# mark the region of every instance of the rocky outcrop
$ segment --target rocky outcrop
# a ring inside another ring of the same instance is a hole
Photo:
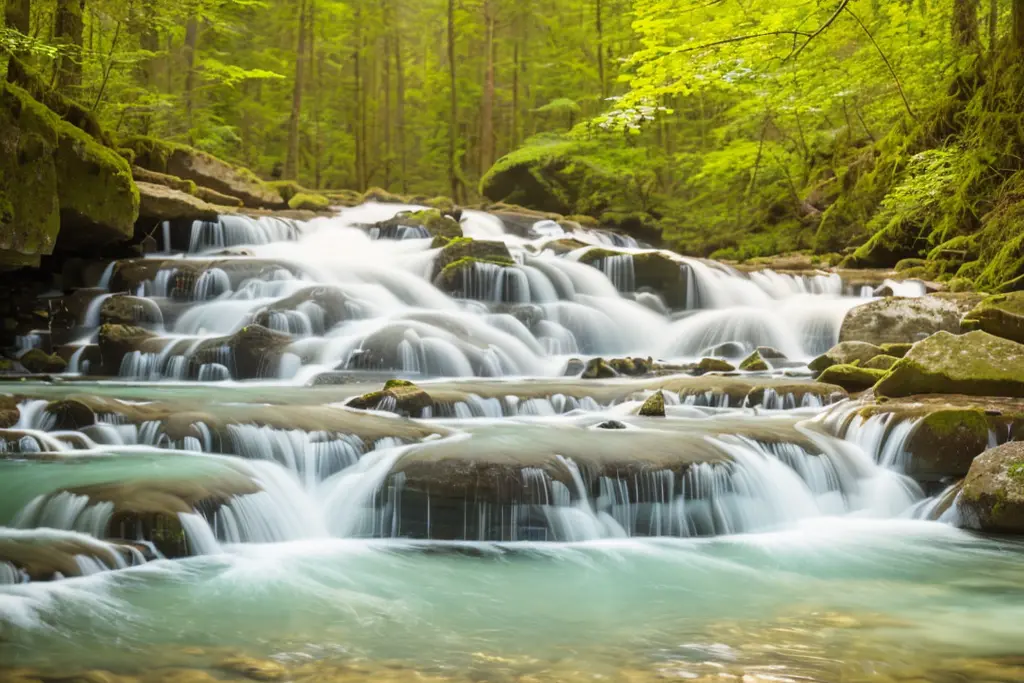
[[[380,391],[371,392],[355,398],[348,403],[349,407],[366,410],[380,410],[390,412],[409,417],[420,417],[424,409],[433,408],[434,402],[428,393],[413,383],[403,380],[389,380]]]
[[[211,155],[189,147],[152,138],[137,136],[122,141],[122,145],[134,151],[136,165],[148,170],[171,175],[196,182],[196,184],[239,199],[246,207],[277,209],[286,207],[279,193],[261,181],[247,169],[236,167]]]
[[[857,341],[880,345],[886,343],[913,343],[940,331],[959,333],[961,320],[981,299],[981,295],[972,293],[950,294],[942,293],[913,298],[903,297],[889,297],[857,306],[848,312],[842,324],[839,341]]]
[[[207,187],[201,186],[197,186],[195,194],[198,198],[211,204],[222,207],[237,208],[242,208],[244,205],[242,200],[236,197],[222,193]]]
[[[139,214],[141,218],[153,221],[159,221],[185,219],[190,220],[215,220],[221,211],[212,204],[196,195],[183,192],[166,186],[139,181],[137,185],[140,196]]]
[[[687,271],[688,266],[659,251],[630,253],[633,264],[635,285],[638,290],[649,290],[657,293],[670,308],[678,309],[686,308],[688,280]],[[607,258],[621,256],[626,253],[604,248],[591,248],[581,255],[579,261],[600,269]]]
[[[835,345],[828,351],[810,362],[808,366],[812,371],[820,373],[835,365],[851,365],[864,363],[884,353],[880,347],[865,342],[855,341],[846,341]]]
[[[167,174],[149,170],[138,166],[132,166],[132,175],[136,182],[143,182],[158,185],[162,185],[171,189],[193,195],[197,194],[197,187],[194,181],[183,179]]]
[[[961,495],[957,501],[957,508],[965,526],[992,533],[1024,534],[1024,442],[1014,442],[997,447],[984,452],[974,460],[964,483]]]
[[[885,375],[885,371],[848,364],[840,364],[828,367],[821,373],[817,379],[822,382],[837,385],[850,392],[858,392],[871,388]]]
[[[3,82],[0,86],[0,250],[31,256],[51,254],[59,242],[62,248],[93,247],[131,238],[140,201],[127,162],[81,129],[65,121],[16,86]]]
[[[934,393],[992,396],[1024,397],[1024,345],[976,330],[961,336],[940,332],[915,345],[907,355],[897,363],[875,388],[877,395],[894,397]]]
[[[964,331],[979,330],[1020,343],[1024,344],[1024,292],[1013,292],[1011,293],[992,296],[983,300],[965,316],[962,322],[962,327]]]

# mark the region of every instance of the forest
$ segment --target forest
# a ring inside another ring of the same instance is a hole
[[[7,0],[0,47],[10,80],[70,101],[103,130],[108,142],[140,135],[188,145],[250,169],[265,180],[292,180],[317,191],[379,189],[403,196],[446,196],[463,205],[500,201],[564,215],[582,216],[692,255],[738,260],[801,251],[820,255],[830,264],[919,268],[930,279],[956,280],[959,287],[1009,288],[1024,272],[1024,232],[1017,228],[1024,152],[1021,110],[1024,2],[1004,0],[389,0]]]

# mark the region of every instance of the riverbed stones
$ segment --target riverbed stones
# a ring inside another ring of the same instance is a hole
[[[858,341],[879,345],[886,343],[913,343],[940,331],[959,333],[961,320],[982,299],[982,295],[971,293],[941,293],[917,297],[888,297],[857,306],[848,312],[840,330],[839,342]]]
[[[962,326],[965,331],[979,330],[1020,343],[1024,344],[1024,292],[1012,292],[986,298],[967,314],[962,322]]]
[[[984,452],[975,459],[964,483],[962,493],[957,503],[958,510],[965,525],[983,531],[995,533],[1024,534],[1024,442],[1011,442]]]
[[[940,332],[915,345],[913,349],[891,369],[875,388],[876,393],[882,396],[896,397],[930,393],[963,394],[977,396],[999,396],[1024,397],[1024,345],[979,331],[961,335]]]
[[[810,362],[808,366],[812,371],[820,373],[835,365],[847,365],[860,364],[884,353],[880,347],[866,342],[856,341],[846,341],[835,345],[828,351]]]

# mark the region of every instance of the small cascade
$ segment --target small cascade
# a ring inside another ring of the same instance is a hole
[[[636,291],[635,269],[632,255],[623,254],[619,255],[606,257],[601,260],[601,270],[619,292],[628,293]]]

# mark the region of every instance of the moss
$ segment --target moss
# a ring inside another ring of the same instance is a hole
[[[832,365],[825,369],[817,379],[819,382],[837,385],[848,391],[854,392],[869,389],[886,375],[885,371],[849,364]]]
[[[385,391],[393,388],[400,387],[407,387],[416,386],[411,382],[406,380],[396,379],[386,380],[384,387]]]
[[[103,145],[111,146],[112,142],[95,117],[88,109],[50,87],[45,79],[19,59],[8,54],[8,69],[7,80],[22,89],[32,98],[73,126],[81,130]]]
[[[770,367],[758,351],[755,350],[740,363],[739,369],[745,371],[768,371]]]
[[[652,417],[665,417],[665,400],[663,392],[659,390],[655,392],[644,401],[639,411],[639,416]]]
[[[883,353],[882,348],[873,344],[857,341],[846,341],[838,344],[828,351],[810,362],[808,367],[815,372],[821,372],[834,365],[851,364],[866,361]]]
[[[363,202],[393,203],[400,204],[406,203],[405,198],[378,187],[372,187],[362,194],[361,198]]]
[[[326,197],[322,195],[310,193],[297,193],[288,200],[288,207],[293,210],[301,210],[324,211],[328,210],[330,206],[330,200]]]
[[[887,343],[879,345],[884,354],[884,355],[893,356],[897,358],[903,358],[913,347],[913,343]]]
[[[605,379],[617,377],[618,374],[611,365],[602,358],[593,358],[588,361],[581,375],[581,379]]]
[[[952,292],[966,292],[975,291],[975,283],[969,278],[958,276],[956,277],[952,277],[947,283],[947,289]]]
[[[889,370],[900,359],[896,357],[884,354],[874,357],[860,364],[859,367],[876,370]]]
[[[281,180],[277,181],[268,181],[267,185],[277,191],[283,201],[287,204],[294,196],[308,191],[295,181],[291,180]]]
[[[477,240],[462,237],[458,237],[450,240],[437,256],[434,265],[434,279],[440,277],[444,280],[450,282],[456,272],[466,268],[470,263],[483,262],[504,266],[514,266],[515,263],[504,242]],[[449,267],[461,262],[453,271],[446,273]]]
[[[67,362],[62,358],[55,354],[48,354],[41,349],[36,348],[28,351],[21,356],[19,360],[22,365],[27,371],[37,374],[47,374],[63,372],[67,366]]]
[[[736,370],[735,366],[723,360],[715,358],[704,358],[694,367],[696,374],[702,374],[712,372],[732,372]]]
[[[451,198],[442,196],[437,196],[428,199],[422,202],[425,206],[442,211],[449,212],[455,210],[457,205],[455,203]]]

